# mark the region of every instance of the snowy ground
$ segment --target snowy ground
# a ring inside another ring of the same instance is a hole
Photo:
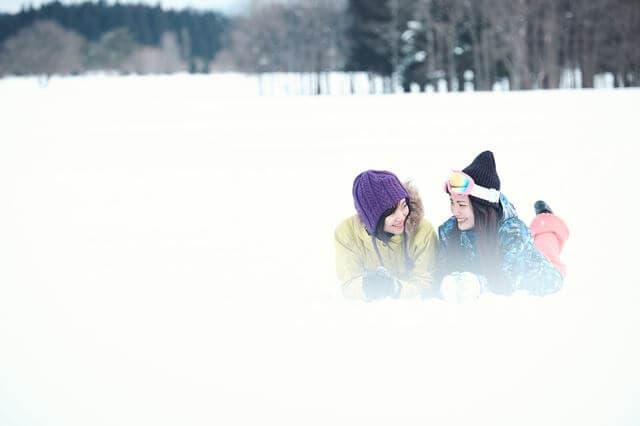
[[[8,426],[161,425],[426,425],[637,425],[640,421],[639,278],[635,268],[638,237],[638,90],[565,91],[337,97],[233,97],[204,78],[175,77],[55,79],[43,90],[32,80],[0,79],[0,424]],[[472,304],[451,305],[438,301],[398,301],[369,304],[342,300],[334,273],[333,228],[352,211],[351,184],[355,175],[366,168],[385,168],[414,181],[423,195],[428,219],[436,226],[448,217],[448,200],[442,192],[442,181],[449,169],[465,167],[482,149],[493,149],[504,190],[527,222],[533,217],[532,202],[543,197],[569,223],[572,233],[564,254],[570,274],[562,293],[542,299],[519,295],[509,298],[487,296]]]

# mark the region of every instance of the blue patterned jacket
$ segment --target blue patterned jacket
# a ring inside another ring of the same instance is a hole
[[[498,239],[500,248],[501,264],[498,270],[501,274],[502,288],[499,292],[510,293],[517,290],[525,290],[534,295],[543,296],[557,291],[562,287],[563,279],[559,271],[535,248],[531,234],[527,226],[517,216],[515,208],[502,193],[500,199],[503,214],[498,227]],[[451,217],[438,228],[439,241],[437,263],[437,277],[441,278],[450,273],[468,271],[481,275],[481,269],[476,259],[475,234],[473,230],[461,231],[459,241],[455,241],[457,224],[455,218]],[[456,263],[448,253],[453,244],[458,244],[462,247],[463,255]],[[488,282],[486,277],[481,276],[480,279],[484,287],[484,291],[496,291],[494,283]]]

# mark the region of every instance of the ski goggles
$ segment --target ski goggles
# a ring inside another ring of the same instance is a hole
[[[455,196],[471,195],[478,198],[494,203],[500,202],[499,201],[500,192],[496,189],[483,187],[475,183],[472,177],[461,171],[452,171],[451,173],[445,182],[445,192]]]

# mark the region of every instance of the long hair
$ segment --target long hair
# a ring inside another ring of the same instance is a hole
[[[479,202],[470,196],[469,200],[474,212],[474,228],[476,239],[476,253],[483,266],[499,265],[500,251],[498,236],[498,225],[501,218],[501,212],[494,208]]]
[[[476,200],[472,197],[469,197],[474,216],[475,253],[476,257],[474,262],[476,270],[470,271],[484,275],[491,290],[497,293],[506,293],[505,278],[502,272],[501,263],[502,263],[500,245],[498,234],[499,223],[502,217],[502,210],[494,208]],[[451,265],[460,265],[464,262],[465,254],[460,244],[453,244],[448,255],[452,257],[446,261]],[[453,241],[460,241],[460,229],[456,226],[453,231]]]
[[[480,272],[486,277],[489,288],[495,293],[504,294],[508,294],[512,291],[502,271],[502,257],[498,232],[499,223],[502,218],[502,209],[500,205],[498,209],[491,207],[476,200],[470,197],[470,201],[474,211],[477,262]]]

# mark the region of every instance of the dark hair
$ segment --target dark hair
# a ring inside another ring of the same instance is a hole
[[[499,260],[498,224],[502,216],[501,210],[489,206],[476,200],[472,197],[468,197],[473,210],[474,216],[474,227],[476,238],[476,253],[483,259],[483,263],[489,263],[490,260]],[[494,261],[489,264],[495,264]]]
[[[500,294],[510,294],[512,291],[502,270],[502,257],[498,232],[499,223],[502,218],[503,213],[500,205],[496,208],[480,202],[470,197],[471,204],[474,211],[474,227],[476,230],[476,254],[478,257],[480,272],[486,277],[488,286],[492,292]]]
[[[470,204],[473,210],[474,218],[474,227],[477,271],[470,271],[484,275],[487,280],[489,288],[496,293],[508,293],[508,288],[501,266],[502,261],[498,231],[499,223],[502,218],[502,211],[501,207],[497,209],[484,203],[478,201],[472,197],[469,197]],[[465,256],[462,248],[459,244],[455,244],[451,247],[452,265],[459,264]],[[458,227],[454,227],[453,234],[454,241],[460,241],[460,231]]]
[[[379,254],[375,239],[378,239],[388,245],[389,240],[395,235],[384,230],[385,223],[385,219],[390,215],[394,213],[398,204],[402,199],[395,205],[395,206],[384,211],[376,224],[375,233],[372,237],[373,244],[382,267],[382,259]],[[410,271],[414,268],[415,264],[414,260],[409,257],[407,236],[406,231],[403,231],[403,236],[402,247],[406,271]],[[406,196],[405,200],[408,211],[404,221],[405,227],[412,211],[410,203],[410,198]]]
[[[385,223],[385,219],[390,215],[394,213],[397,207],[397,202],[396,205],[386,210],[381,214],[380,218],[377,223],[375,230],[375,237],[380,240],[387,244],[394,234],[389,233],[384,230]],[[407,221],[412,210],[410,206],[410,200],[408,197],[404,199],[409,210],[408,214],[405,218],[405,226]]]

